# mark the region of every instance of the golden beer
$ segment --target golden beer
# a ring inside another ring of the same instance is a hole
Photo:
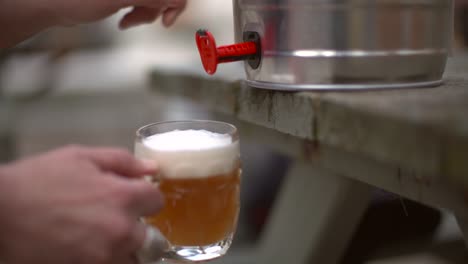
[[[145,222],[158,228],[172,246],[172,251],[169,258],[200,261],[212,259],[224,255],[230,245],[236,228],[239,211],[241,172],[239,154],[239,144],[235,127],[225,123],[205,121],[187,121],[183,122],[173,122],[150,125],[139,130],[135,147],[135,155],[139,158],[155,160],[160,169],[160,173],[151,179],[165,196],[165,206],[158,214],[145,218]],[[193,122],[195,129],[190,128]]]
[[[240,169],[236,169],[228,174],[211,176],[201,179],[192,179],[188,177],[185,179],[162,179],[160,183],[159,187],[165,196],[165,207],[159,214],[147,219],[147,222],[157,227],[173,245],[196,246],[210,245],[216,243],[225,239],[233,233],[236,226],[237,217],[239,209],[239,195],[240,173]]]

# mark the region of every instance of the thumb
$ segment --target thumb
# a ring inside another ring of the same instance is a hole
[[[182,10],[180,9],[172,8],[168,8],[164,13],[163,18],[163,22],[164,26],[168,27],[174,24],[174,23],[178,17],[182,12]]]
[[[121,20],[119,25],[120,29],[126,29],[133,26],[139,25],[144,23],[148,23],[152,22],[157,19],[160,13],[160,9],[156,8],[140,7],[134,7],[132,11],[128,12]]]
[[[185,9],[187,4],[187,0],[168,0],[167,7],[167,8],[164,12],[163,18],[163,22],[164,26],[168,27],[172,25],[179,16]]]

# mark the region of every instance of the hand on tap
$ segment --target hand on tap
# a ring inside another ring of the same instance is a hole
[[[145,23],[150,23],[162,17],[163,26],[168,26],[172,25],[180,14],[185,8],[186,4],[186,0],[97,0],[70,0],[66,1],[60,0],[49,0],[55,2],[50,11],[57,18],[58,25],[72,25],[84,23],[93,22],[106,17],[115,13],[121,9],[131,7],[132,9],[121,19],[120,28],[126,28]]]
[[[109,16],[124,8],[133,8],[121,20],[119,25],[121,29],[125,29],[134,26],[146,23],[150,23],[161,17],[164,26],[169,26],[173,24],[177,18],[186,7],[187,0],[45,0],[41,1],[35,0],[6,0],[1,3],[0,14],[0,49],[12,46],[41,31],[56,26],[71,26],[79,24],[94,22]]]

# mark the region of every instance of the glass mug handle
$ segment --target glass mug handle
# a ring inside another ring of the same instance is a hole
[[[145,224],[146,230],[145,239],[142,246],[136,253],[135,257],[139,264],[145,264],[154,263],[160,261],[167,253],[170,249],[170,244],[161,232],[156,228]]]

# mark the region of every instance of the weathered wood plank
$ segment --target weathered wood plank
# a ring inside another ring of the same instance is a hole
[[[465,68],[459,60],[449,65],[448,69],[454,69],[454,72],[448,72],[446,83],[440,87],[419,89],[374,91],[319,93],[306,92],[294,93],[263,90],[251,88],[238,81],[227,81],[222,78],[210,78],[197,74],[169,74],[155,70],[152,74],[152,83],[155,90],[166,95],[181,96],[202,104],[213,110],[231,115],[241,120],[273,129],[280,132],[313,142],[334,147],[350,153],[354,153],[425,175],[427,181],[437,181],[440,177],[468,183],[468,77],[463,77],[460,69],[468,69],[468,61]]]
[[[268,146],[270,149],[278,151],[296,159],[305,160],[313,166],[335,174],[343,176],[357,180],[402,196],[412,200],[438,208],[443,208],[458,212],[466,211],[466,205],[461,188],[442,181],[437,181],[432,177],[413,169],[376,160],[371,157],[357,153],[350,152],[334,147],[302,139],[260,126],[254,125],[250,122],[234,122],[234,124],[240,129],[242,138],[250,138],[255,139],[257,143]]]

